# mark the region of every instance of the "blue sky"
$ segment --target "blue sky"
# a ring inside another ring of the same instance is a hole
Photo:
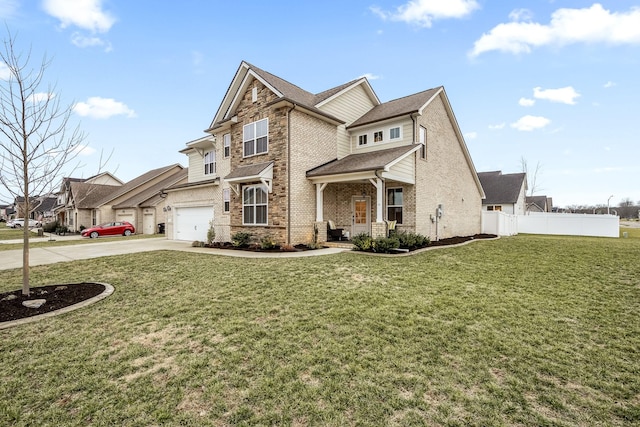
[[[245,60],[315,94],[366,74],[382,102],[444,85],[478,171],[521,172],[521,159],[525,159],[531,171],[539,164],[537,195],[552,196],[556,206],[591,204],[606,205],[610,195],[612,207],[627,198],[640,202],[640,153],[638,135],[640,128],[640,1],[612,0],[598,2],[539,0],[518,1],[454,0],[245,1],[53,0],[0,0],[0,17],[16,37],[19,50],[32,49],[33,66],[46,54],[54,59],[46,74],[64,100],[74,106],[74,117],[88,136],[80,159],[84,167],[73,174],[88,178],[98,170],[100,157],[113,153],[106,168],[125,182],[149,170],[174,163],[187,164],[186,156],[178,152],[187,142],[204,135],[240,62]]]

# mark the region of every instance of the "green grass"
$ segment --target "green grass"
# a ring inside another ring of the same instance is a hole
[[[320,257],[285,259],[243,259],[167,251],[105,258],[31,268],[32,285],[98,280],[113,284],[117,291],[104,301],[74,312],[0,332],[0,425],[182,425],[205,426],[236,425],[417,425],[434,426],[499,425],[544,426],[639,425],[640,416],[640,238],[615,239],[542,236],[519,236],[394,258],[348,253]],[[20,270],[0,271],[0,291],[19,288]]]
[[[139,234],[128,236],[116,236],[102,237],[95,239],[86,238],[70,240],[57,240],[57,236],[53,233],[50,237],[48,233],[41,237],[37,237],[37,235],[33,235],[30,239],[29,248],[43,248],[57,246],[63,246],[83,244],[93,243],[110,242],[121,240],[132,240],[154,238],[163,238],[163,235],[155,235]],[[12,237],[8,238],[4,237],[5,232],[0,232],[0,252],[10,250],[22,249],[23,245],[22,243],[1,243],[1,241],[20,239],[22,238],[22,231],[20,231],[20,235],[17,237]]]

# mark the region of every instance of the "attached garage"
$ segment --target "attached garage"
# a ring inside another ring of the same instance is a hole
[[[207,237],[207,232],[209,228],[209,223],[213,218],[213,206],[202,206],[200,207],[184,207],[174,208],[174,239],[188,241],[206,241]]]

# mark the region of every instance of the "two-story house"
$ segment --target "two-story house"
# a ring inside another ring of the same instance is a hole
[[[228,241],[235,232],[244,231],[258,237],[269,235],[282,245],[311,242],[316,232],[319,241],[326,241],[328,220],[351,234],[367,233],[375,237],[386,235],[389,221],[395,221],[399,230],[408,230],[427,235],[432,239],[475,234],[481,232],[481,203],[484,193],[443,86],[384,103],[379,100],[366,78],[361,78],[317,94],[313,94],[246,62],[242,61],[204,137],[190,142],[182,152],[189,157],[188,183],[166,189],[168,206],[174,213],[167,218],[167,234],[169,238],[184,240],[204,240],[210,223],[214,226],[217,241]]]

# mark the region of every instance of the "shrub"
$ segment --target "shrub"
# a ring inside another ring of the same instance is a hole
[[[250,233],[242,232],[236,232],[232,237],[232,245],[235,247],[248,247],[252,237]]]
[[[79,230],[81,232],[87,228],[83,225],[80,225]]]
[[[205,247],[205,242],[201,241],[193,241],[191,245],[193,247]]]
[[[55,232],[60,225],[59,224],[57,221],[52,221],[54,222],[45,223],[42,228],[43,228],[43,231],[46,232],[50,233]]]
[[[270,235],[264,235],[260,240],[260,247],[262,250],[266,250],[273,249],[277,247],[277,244],[274,238]]]
[[[373,239],[366,233],[360,233],[352,237],[352,243],[354,247],[354,250],[362,251],[366,251],[371,250],[372,241]]]
[[[323,245],[320,243],[316,241],[305,244],[307,245],[306,246],[306,247],[311,250],[314,250],[323,248]]]
[[[403,231],[396,234],[396,235],[399,240],[400,246],[401,248],[414,249],[425,247],[429,245],[430,241],[429,237],[416,233],[408,231]]]
[[[394,237],[378,237],[380,238],[373,239],[371,243],[371,248],[374,252],[381,253],[390,253],[394,249],[400,248],[400,242],[398,238]]]
[[[215,238],[215,234],[214,223],[212,219],[209,223],[209,228],[207,232],[207,242],[208,244],[212,244],[214,242]]]

